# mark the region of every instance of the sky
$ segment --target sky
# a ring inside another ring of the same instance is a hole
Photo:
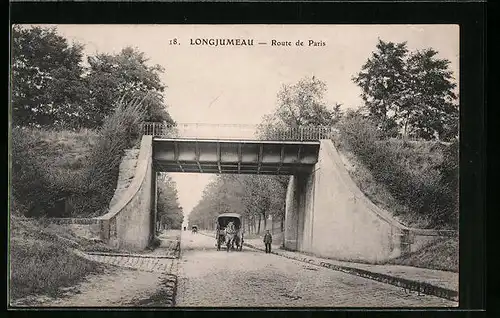
[[[126,46],[136,47],[150,58],[149,63],[161,65],[165,70],[160,78],[167,87],[165,94],[169,112],[177,123],[244,124],[260,124],[263,115],[271,113],[276,105],[276,95],[283,84],[293,84],[305,76],[314,76],[327,84],[328,90],[325,98],[330,105],[341,103],[345,109],[361,106],[360,90],[351,80],[374,51],[379,38],[385,41],[402,42],[407,40],[407,47],[412,50],[432,47],[439,52],[438,56],[451,61],[450,67],[458,84],[459,66],[459,25],[453,25],[55,25],[59,33],[70,40],[85,44],[85,54],[92,55],[99,53],[117,53]],[[180,202],[186,216],[200,199],[204,188],[211,178],[209,174],[171,174],[177,184]],[[254,40],[254,46],[220,46],[216,47],[190,45],[191,41],[210,38],[237,38]],[[292,46],[270,46],[272,39],[281,42],[290,41]],[[308,46],[309,40],[326,43],[322,46]],[[303,41],[305,46],[295,46],[296,41]],[[178,44],[171,45],[175,38]],[[268,45],[258,45],[263,41]]]

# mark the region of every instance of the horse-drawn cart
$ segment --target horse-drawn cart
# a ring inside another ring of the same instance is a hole
[[[221,245],[225,245],[228,252],[235,249],[241,251],[244,242],[243,237],[243,228],[244,230],[242,219],[240,214],[234,213],[225,213],[218,216],[217,220],[216,241],[217,250],[220,250]]]

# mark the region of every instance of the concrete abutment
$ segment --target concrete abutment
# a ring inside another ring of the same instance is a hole
[[[381,261],[397,257],[411,249],[408,245],[409,229],[392,218],[388,212],[382,210],[373,204],[358,188],[349,175],[343,164],[337,151],[330,140],[321,140],[318,163],[307,173],[294,175],[290,177],[286,200],[285,237],[284,245],[286,249],[312,253],[318,256],[355,261]]]
[[[146,248],[154,237],[155,233],[156,207],[156,174],[152,162],[152,136],[143,136],[141,142],[139,154],[133,180],[126,191],[114,205],[110,207],[110,211],[106,214],[98,218],[101,224],[101,229],[100,238],[109,245],[116,248],[138,251]]]

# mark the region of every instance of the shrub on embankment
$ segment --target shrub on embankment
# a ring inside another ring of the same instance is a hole
[[[137,146],[140,141],[140,123],[143,121],[144,113],[141,105],[132,101],[126,105],[120,104],[112,115],[106,118],[102,127],[99,131],[95,147],[92,148],[87,159],[87,165],[83,179],[85,187],[83,192],[78,193],[73,199],[73,203],[75,208],[75,214],[79,215],[94,216],[106,213],[108,205],[114,194],[118,178],[119,168],[122,158],[125,149]]]
[[[99,131],[82,130],[78,132],[45,130],[29,128],[13,128],[12,135],[12,194],[11,203],[16,205],[22,215],[33,217],[45,216],[54,217],[84,217],[100,215],[106,212],[107,207],[114,193],[118,177],[119,167],[124,150],[138,144],[140,124],[143,118],[141,106],[137,102],[119,106],[112,115],[106,118],[104,124]]]
[[[385,264],[390,264],[410,266],[455,272],[459,272],[459,247],[458,240],[453,237],[450,238],[444,237],[438,239],[430,244],[415,252],[397,258],[389,261]]]
[[[339,149],[346,153],[352,153],[361,168],[352,173],[353,178],[368,197],[393,213],[407,224],[435,228],[456,228],[458,224],[458,143],[447,145],[437,142],[391,140],[383,137],[368,119],[356,115],[345,117],[339,125],[340,137],[334,140]]]

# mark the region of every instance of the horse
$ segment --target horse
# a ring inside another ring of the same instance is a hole
[[[226,228],[225,229],[225,243],[227,247],[227,251],[229,252],[230,247],[233,248],[234,248],[234,243],[236,236],[237,231],[235,227],[233,222],[229,222]]]

